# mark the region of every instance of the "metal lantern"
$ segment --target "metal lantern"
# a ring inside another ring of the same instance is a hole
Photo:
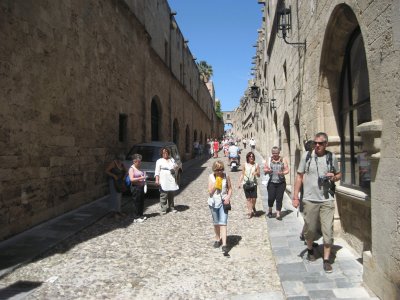
[[[256,99],[258,99],[260,94],[260,90],[259,87],[254,84],[255,85],[251,86],[250,90],[251,96],[251,98]]]
[[[278,23],[278,31],[279,29],[282,33],[283,38],[286,38],[288,32],[291,28],[292,21],[291,18],[291,8],[289,5],[289,8],[285,8],[281,9],[278,13],[279,14]]]

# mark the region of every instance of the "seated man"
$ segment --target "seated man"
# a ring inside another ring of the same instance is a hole
[[[230,145],[228,150],[229,154],[229,164],[233,158],[236,158],[238,160],[238,164],[240,164],[240,149],[232,142]]]

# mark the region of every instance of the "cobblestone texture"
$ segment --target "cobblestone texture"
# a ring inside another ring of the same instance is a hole
[[[242,190],[237,190],[238,173],[230,173],[235,188],[228,223],[228,243],[231,248],[228,257],[223,256],[220,249],[214,249],[212,245],[214,236],[210,213],[207,204],[207,181],[213,159],[205,163],[196,165],[185,171],[183,188],[174,200],[178,213],[169,213],[161,217],[158,199],[154,197],[146,200],[145,213],[149,219],[143,223],[134,223],[130,213],[130,202],[125,207],[128,217],[118,220],[106,217],[59,245],[50,252],[3,278],[0,282],[3,287],[23,281],[41,284],[29,294],[25,299],[225,299],[229,298],[242,299],[258,299],[261,294],[263,299],[283,299],[281,287],[270,245],[264,215],[248,220],[245,216],[245,199]],[[260,200],[257,204],[258,210],[262,210],[262,204]]]

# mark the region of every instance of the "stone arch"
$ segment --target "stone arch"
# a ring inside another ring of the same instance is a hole
[[[152,98],[151,107],[151,140],[154,141],[158,141],[161,139],[160,132],[162,121],[161,105],[160,100],[157,95]]]
[[[177,119],[175,118],[173,122],[173,141],[178,147],[179,149],[179,123]]]
[[[350,7],[345,4],[340,4],[335,7],[332,13],[327,25],[324,37],[320,65],[320,72],[318,96],[321,105],[326,104],[322,109],[322,114],[324,122],[324,130],[331,136],[339,136],[338,120],[339,116],[339,93],[341,72],[347,44],[353,32],[359,25],[356,16]]]
[[[366,193],[370,192],[369,188],[362,187],[360,179],[361,159],[364,165],[368,165],[368,158],[362,156],[363,145],[367,143],[355,128],[362,124],[371,121],[371,109],[369,95],[369,81],[367,61],[367,55],[364,45],[362,32],[355,14],[347,4],[341,4],[336,6],[330,17],[325,34],[321,57],[320,72],[320,80],[318,96],[322,103],[327,103],[323,108],[324,126],[330,138],[329,143],[335,153],[340,152],[340,166],[342,174],[341,185],[354,190],[362,189]],[[354,248],[363,251],[371,249],[372,240],[371,235],[371,207],[356,202],[352,204],[352,210],[348,209],[349,198],[345,194],[337,193],[336,198],[341,228],[347,235],[357,237],[350,240]],[[331,136],[338,138],[332,141]]]

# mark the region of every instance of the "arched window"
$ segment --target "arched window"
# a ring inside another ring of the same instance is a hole
[[[197,141],[197,130],[194,131],[193,141]]]
[[[185,151],[186,153],[190,153],[191,146],[190,135],[190,130],[188,125],[186,126],[185,139]]]
[[[174,119],[173,126],[173,141],[177,146],[179,143],[179,127],[178,120],[176,119]]]
[[[369,77],[363,39],[359,27],[354,30],[347,45],[341,77],[341,87],[340,92],[341,96],[341,100],[339,108],[340,117],[339,117],[341,141],[341,160],[342,182],[343,184],[367,189],[368,193],[370,186],[370,164],[365,153],[362,150],[362,137],[356,131],[357,126],[363,123],[371,121],[371,112],[369,86]]]
[[[160,137],[159,136],[159,127],[160,115],[158,106],[155,99],[153,99],[151,105],[151,140],[154,141],[158,141]]]

